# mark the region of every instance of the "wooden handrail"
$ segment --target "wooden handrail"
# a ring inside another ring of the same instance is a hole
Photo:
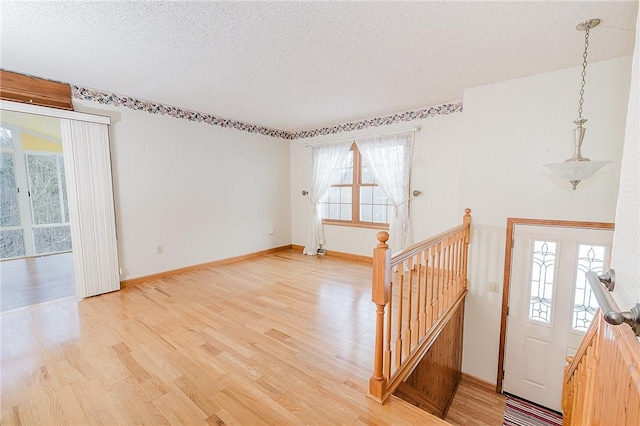
[[[464,229],[470,225],[471,221],[471,209],[467,208],[465,211],[465,215],[463,218],[463,224],[457,226],[449,229],[443,232],[413,245],[393,255],[391,259],[391,264],[393,265],[397,264],[411,256],[414,255],[425,249],[424,248],[434,244],[443,239],[451,234]]]
[[[386,243],[390,237],[386,231],[379,232],[377,236],[379,242],[373,254],[372,300],[376,307],[376,325],[373,373],[371,377],[368,396],[382,403],[386,400],[405,377],[420,360],[441,328],[445,326],[450,315],[464,300],[467,289],[468,244],[470,240],[471,210],[466,208],[462,224],[414,245],[391,256],[391,249]]]

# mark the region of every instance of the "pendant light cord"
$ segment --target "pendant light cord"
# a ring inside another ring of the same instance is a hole
[[[587,52],[589,44],[589,33],[590,27],[588,24],[585,29],[585,47],[583,55],[583,67],[581,76],[582,76],[578,113],[578,119],[582,118],[583,105],[584,99],[584,90],[586,82],[585,79],[586,76],[587,58],[588,53]]]

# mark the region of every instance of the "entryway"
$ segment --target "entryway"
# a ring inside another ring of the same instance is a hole
[[[64,164],[60,119],[56,118],[3,110],[0,115],[0,151],[1,156],[0,171],[0,312],[72,296],[76,294],[73,267],[72,245],[66,174]]]
[[[566,357],[574,355],[598,307],[585,278],[585,272],[592,271],[601,274],[607,269],[613,235],[613,224],[553,221],[520,220],[512,223],[508,232],[511,236],[511,246],[505,261],[505,289],[503,295],[503,328],[501,334],[500,358],[501,366],[498,377],[499,390],[507,392],[560,412],[563,374]]]
[[[5,312],[16,309],[69,297],[76,296],[73,267],[73,256],[71,252],[38,257],[17,259],[0,262],[0,312]]]
[[[109,135],[110,118],[0,100],[0,109],[4,114],[25,113],[41,117],[51,117],[57,120],[61,136],[63,162],[56,158],[53,162],[48,158],[32,157],[34,165],[41,163],[51,166],[50,177],[57,179],[56,185],[43,185],[49,189],[57,187],[59,216],[66,220],[62,226],[49,227],[40,233],[58,235],[68,227],[73,241],[73,272],[77,296],[82,298],[120,290],[113,190],[112,186]],[[25,221],[15,220],[10,224],[4,222],[4,217],[14,218],[23,215],[18,209],[6,208],[3,204],[2,247],[13,241],[10,237],[11,232],[22,235],[24,248],[33,240],[36,255],[38,251],[37,239],[29,238],[29,228],[33,237],[39,224],[32,211],[30,227],[25,226]],[[16,155],[15,148],[5,147],[3,142],[3,164],[5,158],[22,160],[23,156]],[[27,201],[21,211],[33,210],[35,203]],[[28,256],[29,248],[20,255],[13,253],[10,257]],[[17,188],[16,182],[9,182],[4,188]],[[19,201],[15,205],[24,204],[24,197],[16,197]],[[56,195],[56,191],[48,191],[44,194]],[[65,190],[68,204],[63,203]],[[60,172],[64,168],[64,182]],[[30,157],[25,155],[27,164]],[[62,251],[57,245],[55,250]],[[8,229],[11,225],[17,229]]]

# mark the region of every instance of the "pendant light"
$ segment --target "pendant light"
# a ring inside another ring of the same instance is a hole
[[[574,144],[574,151],[573,156],[563,162],[546,164],[543,165],[550,169],[554,174],[563,179],[569,180],[574,190],[580,182],[592,176],[601,168],[612,161],[592,161],[588,158],[582,156],[581,150],[586,129],[582,126],[586,123],[587,119],[582,118],[582,114],[584,99],[584,93],[587,62],[587,55],[589,43],[589,31],[600,23],[600,19],[591,19],[577,25],[576,29],[580,31],[585,31],[585,43],[581,77],[582,77],[578,110],[578,118],[573,122],[577,127],[573,130]]]

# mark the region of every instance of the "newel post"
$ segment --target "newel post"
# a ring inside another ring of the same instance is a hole
[[[465,209],[465,214],[463,217],[463,225],[467,226],[465,233],[464,243],[463,266],[463,272],[462,276],[463,278],[463,287],[465,290],[468,286],[468,279],[467,275],[468,265],[468,248],[470,240],[471,228],[472,217],[471,216],[471,211],[470,207]]]
[[[465,210],[465,214],[463,217],[463,223],[464,225],[471,224],[471,210],[470,208],[466,208]]]
[[[383,396],[386,390],[387,382],[388,378],[384,377],[383,370],[384,323],[385,308],[389,300],[389,287],[391,273],[390,268],[390,262],[391,254],[389,247],[386,243],[389,238],[389,233],[382,231],[377,234],[377,238],[379,242],[373,253],[372,301],[376,304],[376,325],[375,346],[374,369],[373,374],[370,379],[369,396],[378,401],[383,403]]]

